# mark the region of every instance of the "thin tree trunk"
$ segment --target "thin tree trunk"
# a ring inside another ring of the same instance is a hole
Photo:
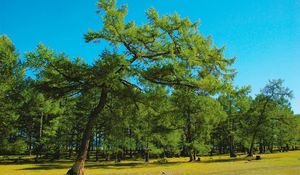
[[[93,137],[92,137],[89,142],[88,151],[87,152],[87,156],[86,160],[89,160],[90,159],[91,145],[93,141]]]
[[[99,135],[98,131],[99,132],[97,127],[96,134],[96,147],[95,145],[96,149],[96,154],[95,152],[96,155],[95,156],[97,162],[99,159]]]
[[[149,162],[149,150],[147,148],[145,155],[145,162]]]
[[[248,155],[249,156],[253,156],[253,149],[255,140],[257,133],[258,128],[261,124],[262,126],[263,120],[263,118],[265,114],[266,110],[266,108],[270,100],[271,99],[267,99],[265,103],[264,104],[263,109],[261,110],[259,118],[256,125],[254,129],[254,133],[252,139],[250,149]]]
[[[190,154],[189,158],[190,156],[189,162],[192,162],[193,160],[193,156],[191,152]]]
[[[76,131],[77,135],[76,133],[76,138],[75,143],[76,141],[75,148],[75,153],[78,154],[79,154],[80,144],[79,146],[80,140],[80,135],[78,130]]]
[[[193,161],[193,157],[192,144],[191,146],[192,142],[192,138],[191,127],[191,120],[192,120],[188,109],[187,114],[187,119],[186,123],[187,121],[186,128],[186,140],[189,145],[187,147],[188,150],[187,150],[190,157],[190,160],[188,161],[192,162]]]
[[[129,155],[131,160],[133,157],[132,148],[129,149]]]
[[[193,160],[196,161],[196,150],[194,150],[193,153]]]
[[[84,173],[84,166],[86,158],[90,140],[91,138],[93,127],[95,126],[97,117],[101,112],[106,104],[108,91],[104,88],[102,90],[100,99],[97,105],[91,112],[89,116],[88,122],[86,125],[85,130],[83,134],[81,145],[79,151],[79,153],[75,162],[72,167],[67,173],[69,175],[83,175]]]
[[[260,154],[264,153],[263,150],[263,142],[262,140],[259,144],[259,152]]]
[[[230,135],[229,139],[230,143],[230,157],[236,157],[235,151],[234,148],[234,136],[233,132],[234,126],[234,120],[232,114],[232,102],[230,94],[229,96],[229,100],[230,98],[229,103],[230,101],[229,110],[229,124],[228,124],[230,128],[229,127]]]
[[[69,150],[68,158],[70,159],[72,157],[73,147],[73,142],[75,134],[76,133],[73,134],[72,132],[71,139],[69,141],[69,148],[68,152]]]
[[[232,134],[230,137],[230,157],[236,157],[234,146],[234,137]]]
[[[256,136],[257,131],[255,130],[252,138],[251,143],[249,150],[248,156],[251,157],[253,156],[253,149]]]
[[[30,130],[29,135],[29,154],[31,157],[32,153],[32,130]]]
[[[145,150],[145,162],[149,162],[149,149],[148,138],[147,141],[147,145],[145,146],[147,146]]]
[[[39,157],[41,157],[41,153],[42,145],[41,141],[42,137],[43,125],[43,112],[40,117],[40,121],[39,132],[38,143],[36,155],[35,162],[38,162]]]
[[[110,154],[107,150],[106,153],[106,161],[110,161]]]
[[[131,144],[132,138],[132,131],[129,127],[129,136],[130,144]],[[129,156],[131,160],[133,157],[131,145],[130,146],[129,151]]]
[[[40,118],[40,122],[39,135],[39,140],[41,140],[43,127],[43,112]]]

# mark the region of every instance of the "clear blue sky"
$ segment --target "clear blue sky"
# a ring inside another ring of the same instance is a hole
[[[253,94],[257,94],[262,87],[266,84],[269,79],[274,79],[281,78],[285,80],[285,85],[294,91],[294,98],[292,101],[293,110],[300,114],[300,0],[246,0],[150,0],[118,0],[119,4],[128,4],[129,8],[128,20],[137,20],[137,23],[142,23],[146,21],[145,12],[149,7],[154,7],[162,14],[177,12],[183,17],[189,16],[193,22],[200,18],[200,32],[206,35],[211,35],[218,46],[226,46],[226,56],[231,57],[236,56],[237,60],[234,66],[238,72],[235,82],[237,86],[247,85],[251,85],[253,90]],[[92,62],[102,50],[103,45],[86,44],[83,39],[83,35],[89,29],[99,29],[101,25],[100,19],[96,13],[96,0],[0,0],[0,34],[7,34],[13,41],[22,56],[25,51],[32,51],[41,41],[47,46],[58,51],[63,51],[72,57],[81,56],[88,62]]]

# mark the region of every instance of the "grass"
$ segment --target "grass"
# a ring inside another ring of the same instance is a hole
[[[138,161],[124,161],[120,163],[108,162],[87,162],[85,172],[86,175],[156,175],[164,174],[169,175],[300,175],[300,151],[291,151],[286,153],[267,154],[261,155],[263,160],[255,160],[249,161],[243,156],[236,158],[230,158],[227,156],[221,156],[205,157],[201,159],[201,162],[196,162],[188,163],[186,158],[174,158],[168,159],[168,163],[164,164],[158,164],[155,159],[146,165],[142,160]],[[0,162],[0,175],[62,175],[66,173],[67,169],[71,166],[72,162],[65,160],[60,160],[62,161],[48,162],[35,164],[28,162],[29,163]]]

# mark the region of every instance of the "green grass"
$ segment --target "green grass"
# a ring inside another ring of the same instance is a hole
[[[222,156],[204,157],[201,162],[196,162],[188,163],[186,158],[174,158],[168,159],[169,163],[163,164],[158,164],[155,159],[146,165],[142,160],[138,161],[126,161],[116,164],[113,162],[87,162],[85,175],[136,175],[140,174],[147,175],[156,175],[163,174],[163,172],[168,175],[236,175],[300,175],[300,151],[291,151],[287,153],[268,154],[262,155],[262,160],[255,160],[249,161],[243,156],[236,158],[230,158],[227,156]],[[71,166],[72,162],[65,160],[60,161],[50,162],[34,164],[35,163],[28,163],[0,162],[0,175],[62,175],[66,173],[67,169]]]

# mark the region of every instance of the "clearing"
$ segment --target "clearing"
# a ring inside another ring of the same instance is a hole
[[[228,156],[224,156],[202,157],[201,162],[187,162],[188,158],[172,158],[168,159],[168,163],[162,164],[157,163],[157,160],[153,160],[147,164],[141,160],[135,161],[122,161],[121,163],[107,162],[87,162],[85,171],[85,175],[155,175],[163,174],[170,175],[300,175],[300,151],[291,151],[286,153],[262,154],[262,160],[254,160],[248,161],[244,156],[240,156],[237,158],[229,158]],[[1,175],[62,175],[66,173],[67,169],[71,166],[72,162],[68,160],[63,160],[51,162],[45,162],[36,164],[28,161],[23,162],[22,160],[18,163],[11,161],[3,161],[3,155],[0,159],[0,165]],[[25,157],[21,158],[25,160]]]

